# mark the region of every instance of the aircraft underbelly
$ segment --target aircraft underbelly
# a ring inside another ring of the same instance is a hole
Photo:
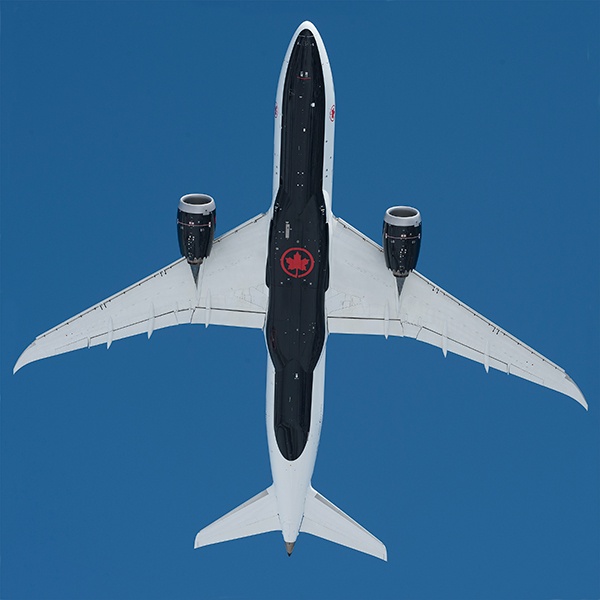
[[[306,446],[311,425],[314,370],[322,354],[326,337],[325,292],[328,286],[329,267],[328,263],[329,247],[326,200],[323,191],[323,171],[325,128],[325,88],[320,56],[315,39],[307,29],[298,35],[291,54],[283,88],[281,115],[282,120],[279,173],[279,185],[273,205],[270,228],[266,278],[269,289],[269,302],[265,331],[267,345],[274,370],[273,428],[280,453],[288,462],[298,459]]]

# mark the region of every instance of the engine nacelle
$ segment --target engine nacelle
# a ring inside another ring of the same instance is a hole
[[[417,209],[405,206],[396,206],[388,209],[385,214],[383,228],[383,246],[386,264],[395,277],[405,278],[416,266],[420,249],[421,239],[421,215]]]
[[[178,208],[177,219],[178,239],[181,254],[191,266],[199,267],[205,258],[209,256],[214,238],[214,233],[216,222],[216,205],[213,197],[203,194],[189,194],[183,196],[180,200]]]

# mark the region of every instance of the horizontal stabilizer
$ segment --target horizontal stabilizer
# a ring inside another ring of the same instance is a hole
[[[271,486],[200,531],[195,538],[195,548],[272,531],[281,530],[277,507],[276,499]]]
[[[311,487],[306,500],[304,516],[300,531],[331,541],[387,561],[387,551],[385,545],[355,521],[317,492]]]

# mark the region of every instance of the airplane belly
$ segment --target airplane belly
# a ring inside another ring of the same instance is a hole
[[[274,399],[276,371],[272,361],[268,359],[267,376],[267,394],[266,415],[268,443],[274,490],[277,502],[278,515],[283,536],[286,542],[294,542],[299,531],[316,459],[322,423],[324,402],[324,380],[326,351],[324,347],[313,373],[310,419],[310,427],[305,446],[300,456],[292,461],[285,458],[281,452],[274,428],[275,404]]]
[[[282,92],[279,179],[272,210],[265,282],[269,288],[269,302],[265,328],[266,341],[273,368],[273,419],[271,423],[280,454],[288,461],[296,461],[305,449],[312,423],[313,385],[315,368],[322,354],[326,337],[325,298],[329,276],[329,242],[326,199],[323,190],[323,177],[326,106],[325,82],[317,43],[311,31],[303,30],[297,37],[290,55]]]

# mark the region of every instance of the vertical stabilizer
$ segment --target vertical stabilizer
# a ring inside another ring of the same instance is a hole
[[[300,531],[314,535],[387,561],[387,551],[385,545],[355,521],[317,492],[311,487],[307,496],[304,515]]]
[[[273,492],[273,486],[271,486],[200,531],[195,538],[195,548],[281,529],[277,509],[276,499]]]

